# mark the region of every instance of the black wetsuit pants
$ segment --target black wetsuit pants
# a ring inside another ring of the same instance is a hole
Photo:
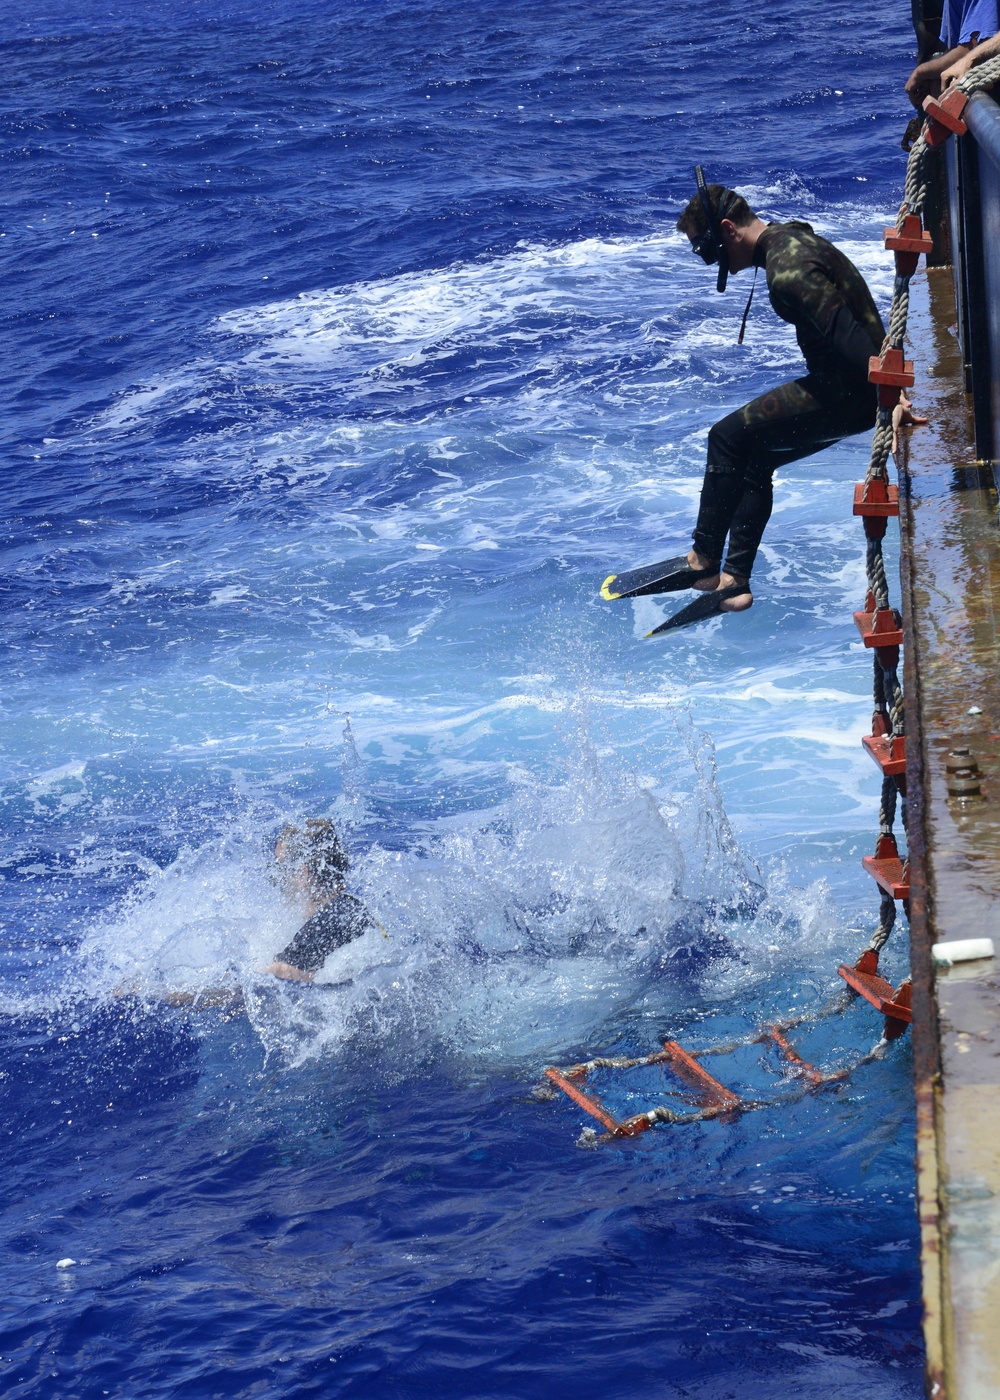
[[[870,430],[876,421],[877,401],[875,389],[865,381],[832,381],[811,374],[773,389],[716,423],[709,433],[707,461],[698,519],[692,542],[699,553],[713,560],[721,560],[728,533],[729,543],[724,571],[749,581],[756,554],[773,506],[772,473],[778,467],[813,454],[847,436]]]

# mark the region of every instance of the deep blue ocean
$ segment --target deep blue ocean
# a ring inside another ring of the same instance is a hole
[[[42,0],[23,7],[3,4],[0,426],[5,527],[0,819],[2,1181],[0,1369],[6,1400],[331,1396],[405,1400],[673,1400],[898,1400],[923,1394],[909,1040],[841,1087],[721,1122],[657,1129],[634,1141],[582,1150],[580,1109],[531,1097],[545,1064],[655,1049],[665,1035],[695,1048],[825,1000],[874,927],[878,901],[859,860],[873,845],[880,778],[859,745],[870,721],[870,665],[850,621],[864,594],[862,534],[849,506],[870,446],[859,438],[781,471],[750,614],[644,642],[673,600],[600,601],[604,575],[688,548],[710,423],[802,364],[759,288],[744,347],[735,344],[748,276],[722,297],[673,225],[699,162],[773,218],[804,217],[849,251],[886,307],[893,271],[878,234],[900,198],[912,35],[907,8],[786,0],[751,12],[739,4],[415,3]],[[316,987],[280,985],[260,971],[301,921],[274,881],[268,851],[283,822],[323,814],[338,819],[355,861],[349,882],[386,926],[331,957]],[[864,1003],[800,1036],[801,1051],[826,1066],[848,1064],[879,1037]],[[796,1088],[762,1048],[710,1062],[719,1079],[765,1100]],[[666,1100],[660,1071],[601,1082],[621,1113]],[[902,925],[886,962],[897,977],[907,965]]]

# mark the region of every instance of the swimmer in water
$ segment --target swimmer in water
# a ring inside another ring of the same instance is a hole
[[[327,819],[309,819],[300,827],[287,825],[278,836],[274,851],[288,895],[302,905],[305,921],[292,939],[264,971],[286,980],[311,981],[330,953],[381,925],[371,916],[361,901],[346,891],[345,877],[350,865],[349,857],[333,822]]]
[[[298,932],[263,972],[285,980],[310,982],[332,952],[375,928],[385,937],[389,935],[358,898],[346,892],[345,877],[351,861],[332,821],[325,819],[307,819],[301,827],[286,825],[275,842],[274,856],[281,874],[281,882],[289,898],[300,905],[305,919]],[[179,1007],[237,1007],[243,1005],[243,991],[212,986],[196,992],[168,991],[161,998],[167,1005]],[[137,993],[139,983],[132,981],[117,988],[113,995],[120,997]]]

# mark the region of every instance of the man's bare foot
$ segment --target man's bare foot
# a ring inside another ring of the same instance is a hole
[[[748,582],[728,573],[721,573],[718,587],[722,589],[744,583],[747,590],[721,602],[721,608],[723,612],[740,612],[749,609],[753,604],[753,596],[750,590]]]
[[[286,962],[276,961],[264,970],[265,972],[286,980],[310,982],[314,979],[315,974],[311,971],[304,971]]]
[[[692,585],[697,591],[713,591],[730,587],[745,581],[731,574],[723,572],[698,581]],[[723,612],[737,612],[746,610],[753,605],[753,597],[748,584],[746,591],[726,600],[720,605]],[[692,549],[687,556],[690,567],[694,569],[706,569],[714,562]]]
[[[722,612],[739,612],[749,609],[753,604],[753,596],[747,581],[730,573],[722,572],[715,585],[715,590],[722,590],[744,584],[746,590],[722,601],[720,606]]]
[[[716,562],[702,555],[697,551],[693,549],[688,552],[687,558],[688,566],[694,570],[704,570],[710,568]],[[713,590],[719,586],[719,573],[715,573],[697,581],[692,585],[696,590],[703,591]]]

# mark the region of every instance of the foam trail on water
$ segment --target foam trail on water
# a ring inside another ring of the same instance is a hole
[[[180,368],[162,383],[129,389],[97,421],[100,432],[144,429],[167,413],[195,414],[236,408],[255,424],[254,459],[282,459],[296,475],[306,469],[293,461],[317,431],[310,409],[317,388],[325,426],[316,447],[346,458],[390,446],[402,423],[412,435],[415,412],[423,429],[477,422],[492,404],[503,409],[505,422],[558,431],[629,416],[642,404],[659,424],[673,422],[685,430],[684,389],[747,375],[793,368],[798,357],[792,330],[769,319],[766,330],[736,348],[733,327],[739,323],[738,297],[705,300],[704,270],[690,258],[687,239],[672,231],[637,238],[589,239],[556,246],[529,245],[502,256],[304,293],[293,299],[230,312],[215,321],[212,357]],[[842,236],[857,229],[858,211],[828,212],[818,230],[834,238],[861,269],[882,303],[891,297],[892,263],[873,239]],[[279,419],[258,407],[263,384],[280,387],[285,411]],[[330,426],[331,386],[350,403],[351,421]],[[464,457],[463,446],[440,443],[441,466]],[[873,232],[878,221],[866,210],[863,221]],[[269,420],[276,428],[275,436],[259,436]],[[201,451],[195,467],[209,465]]]

